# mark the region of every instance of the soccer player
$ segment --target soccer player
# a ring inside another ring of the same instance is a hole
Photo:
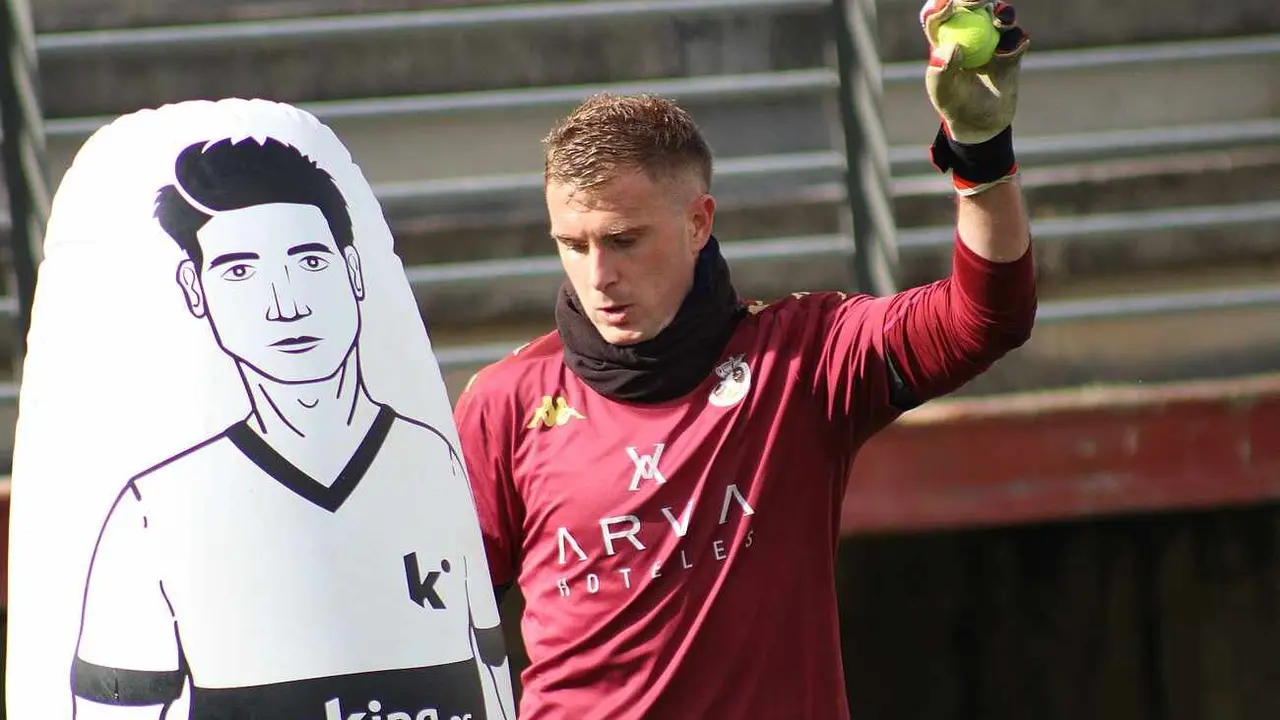
[[[250,139],[191,144],[176,160],[176,182],[159,191],[154,215],[186,255],[176,267],[175,299],[204,322],[242,377],[250,411],[245,419],[129,480],[106,520],[92,559],[71,682],[77,718],[170,718],[185,696],[189,718],[438,719],[504,717],[500,709],[486,711],[485,675],[504,670],[505,652],[491,586],[481,563],[482,542],[460,456],[440,432],[370,397],[359,367],[360,304],[367,290],[346,201],[327,172],[285,142]],[[199,408],[197,378],[191,392]],[[200,368],[184,368],[195,379]]]
[[[476,375],[455,408],[495,585],[518,584],[526,603],[521,627],[531,663],[523,675],[522,720],[573,718],[762,720],[847,718],[833,573],[843,496],[858,447],[906,410],[957,389],[1029,338],[1036,310],[1033,259],[1011,142],[1017,66],[1028,44],[1008,6],[995,7],[1003,33],[999,55],[981,72],[961,70],[943,47],[934,49],[925,84],[942,121],[932,158],[955,181],[956,213],[953,270],[948,278],[885,297],[829,292],[798,293],[766,304],[739,299],[712,229],[711,153],[691,118],[673,103],[650,96],[595,96],[576,109],[545,138],[545,191],[550,225],[567,277],[555,306],[557,329]],[[938,0],[922,10],[928,37],[954,7]]]

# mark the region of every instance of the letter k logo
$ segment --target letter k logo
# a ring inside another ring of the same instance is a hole
[[[659,468],[659,463],[665,444],[656,442],[652,455],[640,455],[636,447],[627,447],[626,452],[634,464],[635,469],[629,489],[633,491],[638,491],[641,480],[653,480],[660,484],[665,483],[666,479]]]

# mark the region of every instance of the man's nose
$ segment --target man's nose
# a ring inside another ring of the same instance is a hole
[[[615,284],[618,280],[617,261],[612,251],[593,245],[589,252],[588,262],[590,266],[590,281],[593,289],[602,291]]]
[[[287,322],[300,319],[310,314],[310,309],[297,295],[293,286],[288,269],[286,267],[272,279],[271,284],[272,295],[267,310],[266,318],[271,321]]]

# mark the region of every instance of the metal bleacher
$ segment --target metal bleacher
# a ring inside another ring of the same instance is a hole
[[[348,144],[382,202],[435,339],[445,373],[461,378],[520,344],[545,321],[561,270],[549,244],[531,254],[520,241],[486,244],[488,237],[529,236],[539,227],[541,181],[537,140],[555,118],[593,91],[656,92],[677,98],[705,122],[709,138],[718,151],[716,183],[731,227],[774,216],[762,234],[731,238],[724,247],[745,294],[765,295],[795,289],[795,283],[848,287],[853,274],[854,253],[838,102],[840,81],[832,50],[824,63],[802,68],[756,67],[748,71],[620,81],[297,102],[325,122]],[[1275,119],[1273,67],[1280,65],[1280,35],[1034,51],[1025,63],[1017,144],[1038,242],[1101,255],[1135,243],[1168,244],[1170,237],[1246,237],[1250,257],[1269,257],[1279,250],[1280,200],[1212,196],[1202,203],[1125,201],[1127,180],[1196,174],[1220,157],[1261,157],[1280,141],[1280,120]],[[92,63],[103,58],[128,56],[139,65],[177,49],[232,54],[245,47],[305,45],[316,53],[348,43],[505,28],[530,34],[551,26],[583,28],[792,13],[829,17],[830,0],[615,0],[608,2],[519,3],[395,12],[41,34],[37,43],[41,63]],[[945,181],[930,171],[924,149],[936,121],[924,99],[921,61],[898,60],[882,66],[884,120],[901,278],[910,283],[938,275],[951,240]],[[1280,307],[1280,285],[1227,283],[1223,285],[1080,296],[1044,294],[1038,322],[1049,325],[1118,318]],[[57,182],[78,145],[111,116],[49,117],[46,127],[51,177]],[[1105,212],[1057,198],[1084,182],[1117,189]],[[1127,261],[1144,272],[1157,271],[1179,258],[1206,254],[1175,249]],[[1197,90],[1184,97],[1162,97],[1160,89],[1175,81]],[[489,146],[481,158],[459,150],[479,142]],[[464,250],[439,238],[471,237]],[[1092,95],[1098,104],[1083,108],[1076,100]],[[11,316],[17,304],[7,300],[0,312]],[[1044,272],[1052,280],[1059,271],[1051,261]]]

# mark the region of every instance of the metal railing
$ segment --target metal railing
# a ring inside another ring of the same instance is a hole
[[[882,64],[880,58],[874,0],[834,0],[836,54],[840,79],[838,101],[846,160],[844,170],[855,251],[854,260],[854,291],[887,296],[898,289],[895,270],[897,262],[896,225],[891,198],[889,148],[884,127]]]
[[[14,279],[15,308],[18,321],[16,344],[18,356],[14,370],[20,373],[44,230],[49,214],[50,197],[45,168],[44,141],[33,27],[27,0],[0,0],[0,96],[0,127],[3,131],[2,151],[5,182],[8,189],[10,213],[10,266]]]

